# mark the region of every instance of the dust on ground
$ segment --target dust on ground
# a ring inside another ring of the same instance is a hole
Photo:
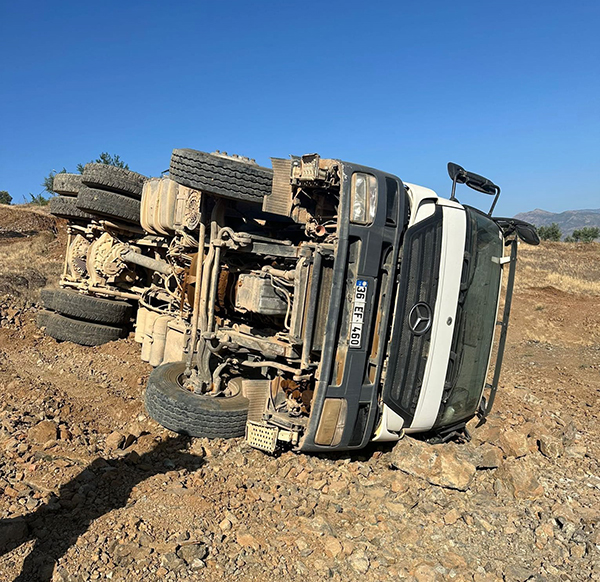
[[[40,213],[0,206],[0,388],[0,579],[74,581],[101,580],[363,580],[454,581],[600,580],[600,440],[598,419],[600,399],[600,312],[598,302],[600,245],[545,244],[535,249],[523,247],[503,376],[495,409],[487,425],[473,430],[471,443],[433,446],[408,437],[393,447],[374,447],[358,454],[319,457],[287,453],[274,458],[247,447],[242,440],[212,441],[176,436],[147,418],[141,402],[150,367],[139,360],[139,346],[130,338],[91,349],[47,338],[34,326],[39,288],[59,277],[64,249],[64,224]]]

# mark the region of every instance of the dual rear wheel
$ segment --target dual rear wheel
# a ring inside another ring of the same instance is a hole
[[[61,341],[70,341],[81,345],[90,346],[99,345],[125,337],[128,332],[133,311],[132,306],[127,302],[119,300],[107,299],[82,294],[75,291],[63,289],[44,289],[40,292],[44,309],[38,313],[37,320],[38,326],[45,329],[47,335]]]

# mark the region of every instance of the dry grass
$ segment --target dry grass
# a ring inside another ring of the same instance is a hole
[[[21,206],[10,206],[0,205],[0,296],[7,296],[26,304],[36,301],[39,289],[48,283],[56,281],[61,271],[64,248],[64,236],[57,239],[57,223],[55,218],[42,211]]]
[[[516,287],[522,289],[552,287],[568,293],[600,296],[600,243],[551,243],[545,242],[537,247],[521,245],[519,251],[519,261],[517,270]]]

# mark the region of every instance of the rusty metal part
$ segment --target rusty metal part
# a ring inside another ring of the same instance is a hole
[[[280,379],[279,387],[286,395],[286,401],[289,412],[295,415],[300,414],[310,414],[310,407],[314,393],[313,389],[307,386],[305,382],[301,383],[288,379]]]
[[[219,274],[219,277],[217,289],[217,304],[220,309],[225,309],[225,301],[227,293],[227,289],[229,281],[229,269],[227,265],[224,265]]]
[[[191,256],[191,260],[189,268],[185,269],[183,281],[181,308],[182,309],[185,302],[187,299],[188,304],[193,308],[195,304],[194,299],[197,279],[196,278],[196,273],[198,269],[198,262],[201,261],[200,257],[200,253],[193,253]]]

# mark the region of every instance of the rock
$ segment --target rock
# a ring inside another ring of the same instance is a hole
[[[517,458],[525,456],[529,451],[526,435],[518,431],[509,429],[501,434],[498,444],[507,456]]]
[[[499,467],[503,459],[503,455],[501,450],[499,448],[488,443],[481,446],[481,456],[480,460],[477,465],[477,469],[494,469]]]
[[[256,550],[260,549],[260,542],[252,535],[248,533],[237,533],[236,540],[239,545],[243,547],[250,547]]]
[[[438,578],[434,567],[429,564],[422,563],[416,567],[414,573],[414,577],[417,582],[435,582]]]
[[[468,453],[461,451],[460,446],[452,443],[441,445],[432,445],[416,440],[406,438],[399,442],[392,451],[392,466],[404,472],[424,479],[434,485],[463,491],[468,489],[476,472],[476,465],[468,457]]]
[[[497,478],[505,484],[508,490],[515,498],[526,499],[531,499],[543,496],[544,492],[544,488],[538,480],[533,470],[522,461],[518,461],[515,459],[507,459],[498,470],[496,474]]]
[[[194,559],[191,564],[189,564],[190,569],[194,571],[204,568],[206,565],[204,561],[200,559]]]
[[[162,566],[170,570],[178,570],[185,566],[185,562],[180,558],[174,552],[170,552],[161,556],[160,561]]]
[[[224,532],[231,530],[232,526],[232,522],[229,519],[225,518],[219,524],[219,528]]]
[[[37,444],[43,445],[49,441],[56,440],[58,435],[57,425],[54,422],[47,420],[40,422],[30,429],[28,433],[28,439]]]
[[[184,560],[186,564],[190,565],[196,560],[204,560],[208,555],[208,549],[205,544],[199,543],[201,544],[187,544],[180,547],[177,551],[177,556]]]
[[[364,551],[359,550],[355,552],[349,556],[348,561],[353,570],[361,574],[365,574],[369,569],[370,565],[370,561],[368,557]]]
[[[531,579],[535,575],[535,571],[517,564],[512,564],[508,563],[504,568],[503,575],[504,573],[505,580],[510,580],[516,582],[524,582]]]
[[[457,509],[453,508],[444,516],[444,522],[448,525],[452,525],[458,521],[461,517],[461,514]]]
[[[135,551],[139,549],[139,547],[137,544],[127,543],[117,544],[113,552],[113,558],[116,564],[122,566],[127,566],[138,559],[140,557],[135,555]]]
[[[562,442],[558,439],[551,436],[546,436],[546,435],[539,438],[538,444],[540,452],[545,456],[549,458],[555,459],[561,456],[564,452],[564,448]]]
[[[125,442],[125,436],[118,432],[114,430],[106,439],[106,448],[110,450],[115,450],[120,448]]]
[[[11,486],[8,486],[4,488],[4,494],[12,498],[14,498],[18,497],[19,493],[15,488]]]
[[[580,444],[576,444],[569,446],[565,447],[565,452],[568,457],[575,458],[583,458],[587,453],[587,446]]]
[[[72,436],[71,432],[65,427],[60,427],[59,434],[60,441],[61,440],[71,440]]]
[[[489,418],[483,426],[477,428],[473,432],[472,438],[474,443],[479,444],[487,442],[490,443],[497,443],[501,435],[501,430],[497,420]]]
[[[323,543],[323,547],[326,555],[330,557],[335,558],[342,553],[343,549],[341,542],[337,538],[333,536],[327,536]]]

